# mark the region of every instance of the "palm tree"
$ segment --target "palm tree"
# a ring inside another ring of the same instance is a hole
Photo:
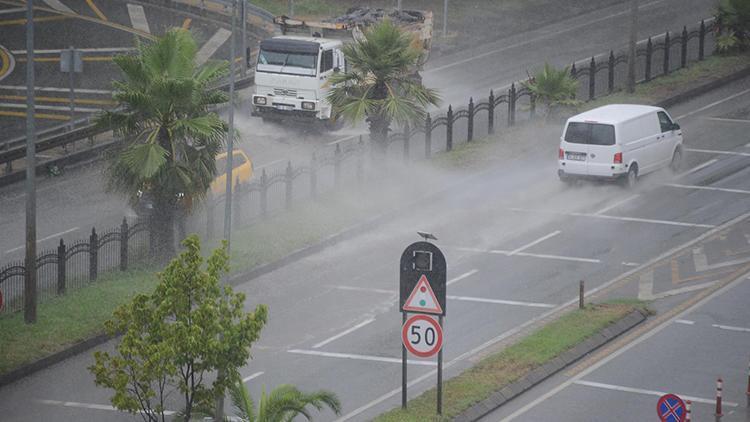
[[[200,67],[195,64],[197,46],[189,32],[182,29],[173,29],[153,42],[137,43],[137,54],[115,56],[114,61],[124,74],[124,80],[113,82],[113,97],[119,107],[97,115],[97,124],[113,129],[115,135],[122,138],[122,148],[111,157],[106,175],[109,189],[125,194],[133,204],[137,202],[139,195],[144,194],[153,198],[153,211],[150,218],[155,250],[167,257],[174,253],[174,215],[178,209],[189,211],[192,205],[204,197],[216,172],[215,157],[222,147],[227,126],[210,107],[227,101],[227,95],[211,86],[228,71],[226,62],[211,61]]]
[[[369,124],[371,138],[384,152],[391,123],[395,121],[400,124],[411,123],[423,120],[427,105],[437,105],[439,101],[437,91],[423,86],[416,73],[423,52],[414,46],[412,35],[402,31],[389,20],[385,20],[365,31],[364,37],[345,46],[343,50],[347,61],[348,68],[347,72],[335,74],[330,80],[333,87],[328,95],[328,100],[332,104],[335,114],[355,123],[365,119]]]
[[[579,103],[575,98],[578,88],[578,81],[571,76],[569,68],[556,69],[548,63],[545,63],[544,68],[527,81],[523,83],[539,101],[546,105],[547,109],[548,117],[552,115],[556,109],[562,106],[573,106]]]

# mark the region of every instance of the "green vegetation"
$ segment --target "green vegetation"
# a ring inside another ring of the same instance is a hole
[[[134,414],[139,413],[150,422],[165,421],[165,399],[174,394],[182,399],[184,420],[190,421],[194,409],[210,406],[238,377],[238,370],[249,361],[251,346],[259,337],[268,315],[266,305],[258,305],[253,312],[248,313],[244,311],[245,294],[235,293],[229,285],[220,286],[220,277],[227,272],[229,259],[226,241],[204,261],[198,237],[191,234],[182,243],[184,249],[158,276],[159,281],[152,294],[138,294],[129,302],[117,308],[112,319],[105,323],[107,333],[112,336],[123,333],[113,352],[99,351],[94,352],[95,363],[87,369],[94,375],[97,386],[113,390],[111,401],[116,408]],[[219,374],[214,381],[209,382],[209,376]]]
[[[34,324],[24,324],[22,311],[0,318],[0,344],[2,348],[0,355],[0,374],[5,374],[21,366],[48,356],[74,344],[104,333],[103,321],[111,317],[114,310],[119,306],[130,301],[137,293],[147,293],[153,290],[156,280],[153,269],[137,269],[122,273],[118,272],[104,274],[95,282],[82,289],[70,290],[64,295],[41,302],[38,306],[38,321]]]
[[[474,404],[489,397],[493,392],[497,391],[578,344],[602,329],[633,311],[644,306],[641,302],[631,304],[615,302],[588,306],[582,310],[575,310],[548,324],[519,342],[499,352],[482,359],[478,364],[459,375],[445,382],[443,388],[443,418],[438,418],[435,407],[436,399],[436,392],[434,388],[409,401],[407,410],[395,409],[386,413],[374,420],[378,422],[418,422],[432,420],[449,420]]]
[[[152,228],[158,245],[155,249],[164,259],[174,256],[174,225],[177,211],[187,209],[204,198],[216,173],[216,155],[220,152],[228,127],[210,107],[227,102],[227,94],[212,87],[227,73],[228,65],[223,61],[210,61],[200,66],[195,64],[198,48],[189,31],[175,27],[154,42],[136,43],[137,54],[115,56],[114,61],[124,75],[124,81],[113,81],[113,98],[118,105],[117,109],[102,112],[97,118],[97,124],[114,130],[114,135],[124,142],[123,147],[112,155],[106,174],[108,189],[121,193],[134,204],[142,194],[153,201]]]
[[[750,47],[750,0],[720,0],[715,17],[719,34],[716,47],[717,51],[722,54],[730,54],[734,52],[744,50]]]
[[[541,104],[543,104],[546,108],[548,116],[552,114],[561,107],[577,106],[581,102],[575,99],[579,84],[578,81],[571,76],[569,67],[565,67],[561,69],[557,69],[545,62],[544,68],[538,72],[536,72],[530,80],[523,82],[523,85],[528,88]]]

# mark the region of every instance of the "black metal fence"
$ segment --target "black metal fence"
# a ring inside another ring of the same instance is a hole
[[[340,142],[330,149],[317,151],[301,166],[288,161],[284,169],[268,172],[263,168],[250,183],[235,183],[233,202],[233,226],[238,227],[253,223],[277,212],[290,209],[296,203],[315,199],[327,192],[364,185],[369,174],[383,175],[383,171],[369,139],[362,135],[351,138],[350,142]],[[491,90],[486,101],[475,102],[470,98],[467,107],[455,111],[451,104],[444,115],[434,118],[428,114],[421,125],[403,127],[388,137],[385,160],[407,162],[414,160],[431,158],[435,152],[451,151],[456,143],[466,142],[495,133],[501,123],[510,128],[520,122],[533,119],[537,111],[537,103],[532,92],[522,85],[519,89],[514,82],[504,93],[497,95]],[[37,257],[39,299],[61,294],[70,288],[77,288],[96,280],[101,271],[126,270],[129,265],[149,255],[149,231],[146,223],[138,222],[131,226],[124,220],[120,227],[105,231],[100,237],[93,228],[89,239],[66,245],[61,241],[57,251],[45,251]],[[679,36],[673,37],[669,32],[647,40],[637,49],[639,81],[648,81],[704,58],[707,53],[714,50],[712,25],[702,21],[692,32],[685,27]],[[610,51],[605,60],[589,59],[587,67],[571,66],[571,75],[581,81],[579,97],[591,100],[605,93],[610,93],[624,85],[627,76],[622,65],[627,63],[627,56]],[[0,268],[0,290],[6,302],[3,312],[14,312],[23,309],[24,262],[12,262]],[[217,227],[223,226],[223,213],[225,196],[208,198],[192,217],[191,231],[205,233],[208,238],[215,237]],[[660,62],[660,67],[654,69],[654,62]]]

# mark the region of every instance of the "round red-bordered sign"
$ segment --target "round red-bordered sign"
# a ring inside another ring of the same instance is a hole
[[[442,328],[436,320],[427,315],[414,315],[405,322],[402,329],[402,342],[409,352],[416,356],[424,358],[433,356],[441,349],[443,341],[443,335]]]
[[[674,394],[665,394],[658,399],[657,406],[657,414],[662,422],[684,422],[686,415],[686,408],[685,404],[681,398]]]

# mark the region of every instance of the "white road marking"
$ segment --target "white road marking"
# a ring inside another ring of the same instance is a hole
[[[585,27],[589,25],[628,14],[629,11],[619,12],[596,19],[590,20],[578,25],[569,26],[557,31],[547,33],[536,38],[532,38],[480,54],[474,55],[472,57],[427,70],[423,73],[431,73],[436,72],[492,55],[528,44],[555,37],[559,35]],[[641,10],[665,1],[663,0],[657,0],[643,5],[641,5]]]
[[[402,362],[401,358],[394,358],[378,356],[351,354],[326,352],[311,350],[294,349],[286,351],[290,353],[307,355],[354,360],[360,360],[401,364]],[[433,366],[437,366],[437,362],[429,361],[411,360],[407,359],[407,363],[412,365]]]
[[[227,40],[231,36],[231,32],[223,28],[220,28],[200,49],[196,55],[195,64],[199,66],[205,63]]]
[[[516,301],[489,299],[472,297],[460,296],[447,295],[448,299],[463,301],[485,303],[500,304],[517,306],[521,306],[543,308],[553,308],[557,305],[551,304],[530,302]]]
[[[597,259],[564,256],[547,254],[539,254],[523,252],[517,252],[512,256],[521,257],[530,257],[544,259],[560,260],[567,261],[591,263],[600,263],[601,261]],[[456,250],[481,253],[489,253],[510,256],[510,251],[500,250],[488,250],[475,248],[461,247],[457,247]]]
[[[705,289],[711,287],[720,281],[712,281],[708,282],[685,287],[670,290],[658,293],[653,295],[650,299],[660,299],[681,294]]]
[[[26,11],[26,7],[20,7],[16,8],[12,8],[4,9],[0,10],[0,14],[9,14],[13,13],[24,12]]]
[[[617,391],[634,393],[638,394],[656,396],[662,396],[667,393],[658,391],[627,387],[615,385],[581,380],[576,380],[574,384],[598,388]],[[695,397],[681,394],[676,394],[684,400],[689,400],[694,403],[715,404],[715,399],[708,399]],[[728,401],[723,401],[722,403],[730,407],[737,407],[739,404]]]
[[[350,286],[336,285],[335,288],[341,290],[356,291],[376,293],[389,294],[394,294],[399,292],[392,290],[372,288],[367,288]]]
[[[649,300],[653,299],[653,285],[654,279],[652,270],[643,272],[640,276],[639,280],[638,295],[638,299],[643,300]]]
[[[363,327],[375,321],[373,317],[358,324],[331,337],[312,346],[315,349],[319,348],[334,341]]]
[[[242,382],[245,383],[260,376],[264,374],[263,370],[259,372],[257,372],[249,376],[242,379]]]
[[[712,323],[712,327],[718,328],[724,330],[742,332],[750,332],[750,328],[732,326],[713,324]]]
[[[133,28],[141,31],[150,34],[150,29],[145,14],[144,8],[141,5],[127,4],[128,14],[129,14],[132,25]]]
[[[540,243],[561,233],[559,230],[557,230],[538,239],[534,241],[512,251],[508,253],[508,256],[512,256]]]
[[[705,272],[708,268],[707,257],[704,251],[703,246],[699,246],[692,249],[692,253],[694,265],[696,272]]]
[[[58,11],[71,14],[75,14],[75,12],[66,6],[58,0],[43,0],[43,2],[47,4],[50,7]]]
[[[630,217],[605,215],[601,214],[579,213],[574,212],[570,213],[547,211],[535,210],[519,208],[506,208],[510,211],[529,213],[556,214],[565,216],[586,217],[631,222],[635,222],[651,224],[670,225],[677,226],[703,228],[714,228],[714,225],[681,222],[666,220],[647,219]]]
[[[750,120],[744,119],[738,119],[724,118],[710,117],[706,117],[705,120],[717,121],[721,122],[740,123],[750,123]]]
[[[750,194],[750,191],[746,190],[734,189],[724,188],[705,186],[689,185],[673,184],[665,184],[664,186],[674,187],[679,188],[699,190],[704,190],[724,192],[746,194]]]
[[[694,321],[681,319],[677,319],[673,322],[675,323],[687,325],[694,325],[695,323]]]
[[[723,155],[746,156],[750,156],[750,153],[739,152],[722,150],[711,150],[701,149],[689,148],[685,148],[685,151],[692,152],[700,153],[715,154]]]
[[[640,265],[639,263],[629,262],[622,262],[622,264],[623,266],[636,267]]]
[[[55,106],[41,105],[35,104],[34,109],[37,110],[69,111],[70,111],[70,106]],[[87,112],[91,113],[101,111],[101,109],[99,108],[79,107],[75,106],[73,111],[80,112]],[[0,103],[0,107],[9,108],[18,108],[27,109],[27,104],[4,103]]]
[[[635,194],[635,195],[630,196],[623,199],[599,210],[594,213],[595,214],[599,215],[611,210],[621,205],[631,201],[640,196],[639,194]]]
[[[38,243],[60,236],[79,230],[79,227],[73,227],[73,228],[54,234],[37,240],[36,243]],[[26,246],[24,245],[5,251],[6,254],[9,253],[22,249]]]
[[[123,52],[127,52],[137,50],[133,47],[105,47],[103,48],[76,48],[76,50],[86,53],[100,53]],[[64,50],[60,49],[35,49],[34,52],[36,54],[58,54],[62,51],[67,51],[67,49]],[[11,50],[12,53],[18,55],[25,55],[27,50]]]
[[[112,406],[108,405],[97,404],[65,401],[52,400],[38,399],[37,402],[43,404],[60,406],[76,408],[80,408],[98,410],[105,410],[110,411],[121,412],[121,410],[117,409]],[[174,411],[166,410],[164,412],[165,415],[173,415],[177,412]]]
[[[680,178],[698,171],[703,169],[719,161],[718,159],[711,159],[689,170],[684,172],[677,175],[676,178]]]
[[[522,415],[533,408],[547,400],[569,386],[623,354],[639,344],[657,334],[677,320],[694,311],[716,297],[722,294],[746,280],[746,278],[742,277],[719,289],[678,314],[662,323],[631,342],[625,345],[599,361],[589,366],[578,374],[572,377],[546,393],[538,397],[502,420],[502,422],[508,422]],[[702,235],[692,241],[688,242],[687,245],[706,237]],[[672,254],[671,253],[662,256],[666,257]],[[734,219],[730,223],[740,220]],[[749,214],[743,214],[746,218]]]
[[[749,217],[750,212],[741,215],[682,244],[678,245],[645,263],[586,292],[584,296],[588,297],[595,294],[601,290],[607,288],[621,280],[634,274],[640,270],[656,263],[672,255],[685,248],[692,246],[717,233]],[[446,370],[458,362],[472,356],[505,339],[519,332],[529,326],[562,310],[566,307],[578,302],[580,298],[576,297],[501,334],[447,362],[444,366]],[[398,387],[365,404],[336,420],[334,422],[344,422],[401,393],[401,386]],[[423,381],[434,377],[437,371],[432,370],[427,373],[407,383],[407,387],[411,387]],[[715,292],[707,298],[677,316],[676,319],[686,314],[697,306],[701,305],[719,293],[724,291],[737,282],[735,282]],[[589,367],[587,373],[592,371],[604,363]],[[548,394],[547,398],[564,388],[558,387],[554,393]],[[575,378],[579,379],[587,374],[580,374]],[[543,400],[539,399],[536,404],[526,407],[531,408]],[[672,320],[663,323],[664,327]]]
[[[478,270],[477,269],[473,269],[461,275],[450,280],[445,284],[450,285],[451,285],[471,276],[472,275],[478,272]]]
[[[721,100],[714,102],[702,107],[695,110],[676,117],[676,120],[680,120],[684,118],[708,109],[745,94],[750,93],[750,88],[740,92],[732,95]]]
[[[76,93],[91,94],[98,94],[111,95],[113,91],[109,90],[89,89],[79,88],[75,90]],[[70,88],[46,87],[40,87],[38,86],[34,88],[35,91],[54,92],[63,92],[68,93]],[[0,85],[0,89],[13,90],[17,90],[26,91],[26,86],[4,85]]]

